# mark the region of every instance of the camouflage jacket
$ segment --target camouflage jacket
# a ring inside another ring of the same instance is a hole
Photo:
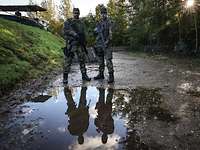
[[[107,19],[105,20],[101,20],[101,21],[97,23],[97,25],[95,29],[96,35],[97,33],[96,40],[96,46],[100,45],[98,46],[100,46],[104,43],[103,42],[106,44],[109,42],[112,37],[112,24],[110,20],[111,19]]]
[[[78,41],[77,36],[81,36],[82,39],[85,40],[85,33],[84,26],[83,22],[79,19],[69,18],[71,19],[67,19],[64,23],[64,36],[66,41]]]

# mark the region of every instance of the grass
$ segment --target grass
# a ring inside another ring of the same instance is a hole
[[[37,76],[42,75],[46,73],[56,67],[61,67],[63,56],[61,48],[64,46],[64,41],[63,39],[48,32],[44,30],[38,28],[20,24],[19,23],[3,19],[0,19],[0,91],[6,90],[15,85],[19,81],[26,79],[32,78],[36,78]]]

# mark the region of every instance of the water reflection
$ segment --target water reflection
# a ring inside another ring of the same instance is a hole
[[[39,95],[39,96],[32,98],[30,101],[37,103],[37,102],[42,103],[43,103],[51,98],[53,96],[45,95]]]
[[[121,116],[120,120],[126,120],[126,135],[123,139],[121,136],[120,144],[122,144],[125,149],[135,148],[133,149],[141,149],[156,148],[161,147],[155,140],[153,145],[152,143],[147,144],[141,139],[142,133],[139,132],[139,130],[143,130],[148,122],[149,121],[154,122],[154,120],[169,123],[175,123],[179,119],[168,110],[164,108],[162,95],[160,93],[160,89],[152,89],[140,88],[129,90],[115,90],[111,88],[106,89],[104,88],[95,88],[95,92],[93,94],[96,95],[96,100],[94,100],[92,105],[96,111],[96,118],[95,116],[92,123],[89,116],[89,105],[87,101],[87,96],[92,94],[91,93],[87,93],[87,87],[82,87],[80,91],[80,95],[79,100],[74,101],[72,92],[74,91],[68,87],[64,87],[64,92],[67,102],[67,106],[68,106],[66,114],[68,115],[68,127],[69,133],[73,136],[77,137],[78,144],[84,144],[84,133],[87,142],[88,139],[87,132],[89,124],[93,123],[93,125],[96,129],[96,133],[101,136],[101,143],[105,145],[108,141],[109,135],[113,135],[115,126],[114,122],[114,118],[116,122],[117,116]],[[76,97],[78,91],[76,91]],[[118,134],[119,130],[116,131]]]
[[[2,133],[3,140],[0,140],[0,150],[2,145],[9,145],[9,149],[21,149],[20,145],[21,146],[25,146],[22,149],[35,149],[35,145],[39,145],[39,149],[58,149],[62,150],[67,149],[81,150],[96,149],[133,149],[137,150],[146,149],[175,149],[173,148],[184,149],[187,145],[191,146],[194,142],[193,147],[199,147],[199,111],[198,107],[200,106],[198,99],[193,102],[187,102],[186,105],[180,104],[175,112],[170,109],[170,105],[167,101],[161,94],[160,89],[149,89],[145,88],[127,89],[98,88],[89,86],[90,87],[68,87],[60,88],[58,95],[51,97],[47,100],[48,96],[42,97],[38,97],[36,101],[31,100],[21,106],[25,109],[32,110],[27,114],[22,108],[18,115],[23,115],[22,117],[13,119],[12,122],[4,124],[5,128]],[[12,145],[10,139],[11,139],[17,143]],[[184,143],[179,139],[183,139]]]
[[[78,141],[79,145],[84,143],[84,138],[83,134],[87,131],[89,124],[89,103],[87,106],[87,101],[86,97],[87,93],[87,87],[82,87],[81,90],[80,98],[77,107],[75,101],[73,100],[72,91],[69,87],[65,87],[64,90],[64,94],[66,98],[68,107],[66,113],[64,114],[68,115],[69,120],[68,121],[68,129],[71,135],[76,136],[78,137]],[[97,111],[97,115],[95,119],[94,118],[94,123],[96,127],[96,131],[99,133],[103,132],[102,133],[101,139],[103,144],[106,144],[108,139],[108,134],[112,134],[114,131],[114,121],[112,117],[112,102],[114,91],[114,89],[108,89],[108,91],[106,99],[105,98],[105,93],[106,89],[102,88],[98,88],[99,96],[98,100],[96,104],[95,109]]]
[[[115,103],[113,104],[117,107],[114,108],[114,112],[124,117],[129,116],[131,117],[131,120],[135,120],[132,122],[139,122],[152,119],[169,122],[173,122],[177,120],[177,119],[168,109],[164,108],[165,106],[164,104],[162,95],[160,93],[160,89],[152,89],[140,88],[136,88],[138,89],[133,89],[127,92],[124,92],[118,91],[115,96],[116,96]]]
[[[114,90],[110,88],[108,91],[107,96],[105,101],[105,89],[101,88],[99,88],[99,98],[95,108],[97,111],[97,116],[94,121],[94,123],[97,128],[98,129],[96,129],[98,133],[102,132],[103,134],[101,139],[103,144],[106,144],[108,139],[108,134],[112,134],[114,131],[114,121],[112,117],[112,102]]]
[[[73,99],[72,94],[72,92],[70,88],[69,87],[65,87],[64,90],[64,94],[66,98],[67,102],[68,108],[65,114],[68,115],[69,120],[68,121],[68,129],[71,135],[76,136],[78,136],[78,142],[79,144],[83,144],[84,143],[84,139],[83,134],[87,131],[89,124],[89,105],[87,105],[86,95],[87,87],[82,87],[81,90],[81,94],[78,105],[77,107],[76,104]]]
[[[134,149],[138,150],[149,149],[163,149],[167,148],[163,145],[165,144],[161,145],[159,144],[160,138],[159,136],[163,137],[161,136],[163,135],[156,135],[155,140],[148,138],[152,136],[153,138],[153,133],[152,133],[147,130],[153,131],[154,126],[150,125],[154,123],[157,125],[160,125],[169,126],[169,123],[176,123],[176,122],[178,118],[172,113],[167,109],[162,107],[165,107],[162,96],[160,93],[160,89],[156,89],[136,88],[138,89],[133,89],[131,90],[127,93],[123,93],[119,91],[116,94],[114,113],[121,114],[122,117],[127,119],[127,134],[125,139],[119,142],[123,144],[125,149]],[[144,137],[145,131],[147,131],[149,135],[148,134],[149,137],[145,137],[143,140],[142,137]],[[168,134],[163,131],[158,131],[160,130],[158,127],[156,132],[161,132],[161,134]],[[126,97],[129,97],[127,102]]]

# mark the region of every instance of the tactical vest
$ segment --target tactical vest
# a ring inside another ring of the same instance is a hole
[[[107,40],[109,36],[110,26],[110,22],[107,18],[106,20],[102,20],[100,23],[100,24],[102,31],[104,39],[105,40]]]
[[[82,41],[85,41],[86,38],[85,37],[84,26],[81,20],[73,19],[69,19],[68,21],[73,31],[74,31],[78,34]]]
[[[77,32],[75,33],[80,33],[84,34],[84,26],[82,22],[80,21],[82,20],[73,19],[69,19],[68,21],[73,31]]]

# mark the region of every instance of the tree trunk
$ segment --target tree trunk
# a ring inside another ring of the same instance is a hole
[[[195,12],[194,17],[195,29],[196,39],[195,52],[199,51],[198,50],[198,31],[197,20],[196,16],[197,17]]]

